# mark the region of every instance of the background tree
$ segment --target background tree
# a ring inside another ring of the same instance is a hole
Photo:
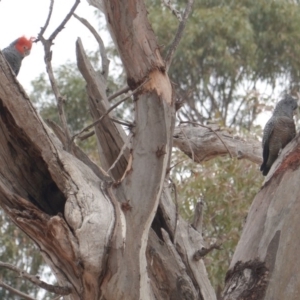
[[[261,97],[259,86],[266,82],[273,84],[283,82],[283,90],[290,87],[297,91],[297,60],[293,61],[289,50],[297,38],[296,13],[291,16],[296,18],[287,26],[281,22],[291,10],[298,11],[295,4],[277,0],[273,3],[261,3],[255,6],[250,2],[231,3],[208,2],[197,3],[186,33],[183,48],[178,53],[170,70],[171,78],[176,84],[177,98],[187,100],[187,104],[179,112],[180,119],[188,119],[200,122],[213,119],[228,126],[235,126],[239,133],[245,135],[241,128],[251,129],[265,98]],[[225,263],[217,272],[216,265],[225,258],[229,264],[234,246],[239,237],[237,228],[240,228],[248,206],[236,207],[236,211],[231,211],[229,201],[243,196],[248,203],[259,186],[262,178],[257,176],[257,168],[253,165],[245,164],[239,161],[225,160],[218,160],[203,165],[190,172],[191,165],[178,167],[172,173],[174,179],[181,175],[182,182],[178,183],[179,198],[184,200],[181,209],[184,216],[190,219],[193,208],[200,194],[205,199],[207,208],[204,233],[207,241],[213,240],[217,237],[226,241],[223,246],[227,251],[212,252],[212,259],[206,259],[212,271],[211,277],[215,286],[220,285],[226,268]],[[66,108],[68,115],[72,115],[69,124],[75,132],[89,120],[85,110],[76,111],[79,102],[87,97],[82,93],[83,81],[79,81],[74,66],[67,65],[58,70],[59,86],[62,94],[69,95]],[[165,33],[166,38],[162,36],[160,42],[167,44],[173,35],[169,29],[164,31],[160,28],[176,28],[176,19],[161,5],[152,1],[150,5],[150,17],[154,26],[158,23],[155,18],[160,21],[156,31],[159,36]],[[47,92],[46,82],[42,78],[35,81],[35,95],[37,99],[43,95],[50,96],[52,91]],[[47,106],[41,107],[42,115],[54,118],[55,110],[47,99]],[[239,219],[226,215],[230,212],[239,215]],[[250,168],[248,174],[240,170],[244,168]],[[198,28],[192,22],[198,24],[200,19],[200,35]],[[91,143],[85,143],[86,149],[91,147]],[[87,107],[81,101],[80,107]],[[195,194],[195,187],[201,191]],[[131,118],[126,109],[125,115]],[[240,171],[244,177],[239,179]],[[180,1],[177,8],[182,8]],[[246,192],[251,184],[251,190]],[[219,204],[219,210],[215,209]],[[209,213],[211,206],[213,211]]]

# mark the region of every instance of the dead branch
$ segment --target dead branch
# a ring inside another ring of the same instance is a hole
[[[171,11],[180,22],[182,21],[182,16],[181,12],[176,9],[176,8],[172,6],[171,1],[172,0],[163,0],[164,5],[171,10]]]
[[[186,139],[188,145],[191,152],[191,157],[194,162],[195,160],[195,156],[194,151],[189,140],[186,135],[184,131],[182,130],[181,132],[182,134]],[[181,128],[180,126],[179,128]]]
[[[95,126],[97,124],[101,122],[111,111],[124,102],[128,99],[133,95],[139,91],[140,89],[148,80],[145,80],[144,82],[133,91],[131,92],[126,96],[110,107],[99,119],[95,121],[91,124],[82,129],[81,131],[76,134],[72,136],[71,141],[70,143],[72,144],[77,136],[78,136],[84,132]]]
[[[50,36],[48,40],[53,41],[61,30],[65,28],[64,27],[68,21],[69,21],[76,9],[80,2],[80,0],[75,0],[75,2],[69,13],[66,16],[62,22],[57,28]]]
[[[201,198],[197,203],[195,209],[194,217],[192,225],[194,229],[196,229],[202,236],[203,222],[203,202]]]
[[[128,93],[126,92],[130,91],[130,87],[126,86],[127,87],[124,87],[119,90],[115,93],[108,97],[108,99],[109,101],[124,93]]]
[[[111,120],[115,123],[117,123],[121,125],[126,126],[129,128],[131,128],[135,126],[133,123],[128,122],[124,121],[111,117],[110,116],[110,120]],[[80,136],[77,137],[82,141],[86,139],[87,139],[95,134],[95,132],[93,129],[92,131],[84,135]]]
[[[40,40],[43,45],[45,54],[44,59],[46,66],[46,68],[51,85],[53,91],[56,99],[57,105],[60,121],[64,130],[65,134],[67,138],[67,142],[64,146],[69,153],[70,149],[69,147],[70,143],[70,136],[71,138],[70,132],[68,128],[67,120],[64,108],[64,104],[65,100],[63,96],[60,93],[54,74],[51,61],[52,61],[52,53],[51,48],[53,41],[61,30],[63,29],[65,25],[71,17],[81,0],[76,0],[73,6],[70,11],[62,22],[50,36],[47,40],[43,36],[43,35],[49,23],[52,14],[53,4],[53,0],[50,5],[49,12],[45,25],[41,29],[40,33],[38,35],[38,40]]]
[[[202,258],[208,254],[210,252],[215,249],[220,250],[221,248],[222,243],[215,243],[211,245],[207,248],[203,248],[195,252],[194,256],[193,254],[193,259],[196,261],[200,260]]]
[[[0,287],[1,287],[5,289],[6,289],[12,293],[21,297],[26,300],[35,300],[37,299],[33,298],[26,294],[18,290],[13,288],[5,283],[1,280],[0,281]]]
[[[188,159],[184,159],[182,160],[181,160],[173,165],[169,167],[168,172],[166,173],[168,173],[175,167],[181,163],[182,163]]]
[[[99,166],[92,161],[85,153],[85,152],[80,149],[76,144],[72,144],[71,150],[72,154],[85,164],[91,168],[96,175],[104,181],[108,182],[112,181],[109,175]],[[66,143],[66,138],[64,134],[64,132],[60,126],[51,120],[47,119],[46,122],[51,128],[60,141],[64,144]]]
[[[94,36],[98,43],[101,57],[102,67],[102,75],[103,75],[105,79],[107,79],[109,71],[109,67],[110,61],[107,57],[106,50],[102,39],[100,36],[91,24],[85,19],[80,17],[74,13],[73,12],[73,16],[77,19],[90,30],[90,31]]]
[[[176,245],[176,234],[178,222],[179,218],[178,219],[179,213],[178,197],[177,192],[177,187],[173,180],[170,177],[169,179],[172,185],[174,190],[175,202],[175,209],[176,213],[175,218],[175,222],[174,233],[173,244]]]
[[[120,152],[115,161],[110,167],[107,171],[108,174],[113,168],[114,168],[117,163],[121,158],[127,148],[129,148],[130,143],[131,145],[132,134],[129,134],[127,137],[127,139],[124,144],[123,147],[122,147]]]
[[[54,0],[50,0],[50,4],[49,11],[45,24],[42,28],[41,26],[41,30],[39,35],[42,36],[43,36],[43,35],[45,32],[48,26],[52,15],[54,3]]]
[[[110,118],[113,122],[129,127],[127,128],[131,128],[135,126],[133,123],[128,122],[121,120],[111,117]]]
[[[3,267],[11,270],[19,274],[19,276],[28,280],[32,283],[52,293],[58,294],[61,295],[68,295],[71,293],[71,289],[69,285],[64,287],[51,285],[39,279],[39,277],[35,275],[32,275],[23,270],[22,270],[15,266],[11,264],[2,262],[0,260],[0,267]]]
[[[229,149],[220,136],[213,128],[196,122],[187,121],[183,121],[179,123],[181,123],[182,124],[187,123],[200,126],[208,129],[212,131],[219,139],[227,150],[229,154],[232,159],[232,155]]]
[[[84,140],[87,139],[95,134],[95,132],[93,129],[92,131],[87,133],[83,135],[78,137],[82,142]]]
[[[180,42],[182,38],[183,34],[186,24],[188,18],[191,12],[193,3],[194,3],[194,0],[188,0],[188,2],[179,25],[175,36],[173,41],[169,49],[165,59],[166,65],[166,70],[168,71],[172,61],[175,53]],[[169,2],[171,1],[166,1],[164,0],[164,2]]]
[[[225,130],[221,130],[218,126],[214,125],[214,131],[204,127],[183,127],[175,128],[173,136],[173,145],[181,150],[191,158],[192,158],[194,153],[194,161],[198,163],[212,159],[218,156],[223,156],[228,154],[228,148],[232,156],[241,159],[247,159],[257,164],[261,164],[262,160],[262,151],[261,144],[259,141],[252,139],[246,141],[238,137],[233,136]],[[227,148],[224,145],[216,135],[215,132],[218,132],[218,134],[226,144]]]

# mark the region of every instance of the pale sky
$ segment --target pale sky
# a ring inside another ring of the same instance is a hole
[[[0,48],[3,49],[20,36],[24,35],[28,37],[35,36],[35,38],[44,24],[48,14],[50,1],[46,0],[0,0],[0,26],[1,30],[0,41]],[[52,63],[54,67],[65,63],[67,60],[76,61],[75,50],[75,43],[77,38],[81,37],[86,50],[97,50],[98,46],[94,38],[86,28],[76,19],[72,17],[65,27],[56,38],[52,47],[53,55]],[[45,72],[44,55],[43,48],[40,42],[34,44],[30,56],[24,58],[18,79],[28,93],[31,89],[30,82],[37,77],[40,73]],[[55,0],[54,7],[50,24],[44,36],[47,38],[53,31],[58,26],[74,4],[75,0]],[[99,23],[94,14],[95,8],[88,5],[87,1],[82,0],[77,9],[75,14],[87,19],[97,30],[99,27]]]
[[[17,38],[23,35],[29,37],[37,35],[44,24],[49,10],[50,0],[0,0],[0,26],[1,30],[0,41],[0,49],[4,48]],[[68,60],[76,62],[75,47],[75,43],[78,37],[81,37],[84,46],[86,50],[97,50],[98,46],[92,34],[76,19],[72,17],[63,30],[59,34],[55,40],[55,45],[52,46],[53,55],[52,62],[54,68],[65,63]],[[29,94],[31,90],[30,82],[37,77],[40,73],[45,72],[44,53],[41,43],[34,44],[30,55],[23,60],[22,66],[19,74],[18,79]],[[55,0],[54,4],[54,8],[50,24],[44,36],[47,38],[58,26],[74,4],[75,0]],[[82,0],[77,8],[76,14],[86,19],[99,31],[99,21],[95,16],[95,8],[89,5],[86,0]],[[264,124],[271,114],[271,112],[267,112],[258,117],[258,124]],[[100,33],[106,45],[109,38],[106,30]]]

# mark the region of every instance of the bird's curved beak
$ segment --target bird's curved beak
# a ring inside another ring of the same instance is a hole
[[[29,55],[31,50],[29,49],[28,49],[24,51],[24,55],[27,56]]]

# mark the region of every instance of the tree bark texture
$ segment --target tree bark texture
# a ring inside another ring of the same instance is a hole
[[[55,136],[36,112],[27,96],[0,53],[0,130],[0,204],[16,225],[32,238],[41,251],[46,261],[52,269],[60,285],[70,286],[72,293],[64,298],[68,300],[169,299],[217,299],[208,279],[203,260],[193,260],[194,254],[205,246],[201,233],[180,218],[176,219],[176,212],[166,178],[171,153],[174,121],[174,106],[171,85],[152,30],[147,20],[146,9],[142,0],[129,1],[107,0],[95,4],[103,5],[106,16],[127,73],[129,86],[134,90],[140,85],[140,90],[135,95],[135,124],[129,146],[124,148],[127,138],[121,127],[117,126],[107,117],[95,127],[103,169],[107,170],[120,154],[120,158],[109,175],[90,161],[76,146],[72,144],[71,153],[66,152],[63,146],[65,142],[59,126],[52,125]],[[92,115],[95,120],[104,114],[108,106],[103,78],[98,78],[85,56],[82,45],[77,41],[78,65],[86,81]]]
[[[300,173],[299,169],[300,153],[300,134],[288,145],[284,149],[270,170],[260,191],[255,198],[249,211],[242,235],[230,265],[230,269],[226,277],[226,285],[224,291],[224,299],[299,299],[300,295],[300,283],[298,275],[300,271],[300,261],[298,253],[300,245],[298,236],[299,224],[298,212],[300,208],[300,188],[299,183]]]
[[[260,164],[262,163],[262,149],[261,142],[254,140],[248,140],[246,141],[238,137],[234,136],[225,130],[215,125],[209,125],[211,126],[200,127],[177,127],[174,131],[173,138],[174,146],[178,148],[196,162],[199,163],[221,156],[230,155],[233,157],[240,159],[247,159],[255,163]]]

